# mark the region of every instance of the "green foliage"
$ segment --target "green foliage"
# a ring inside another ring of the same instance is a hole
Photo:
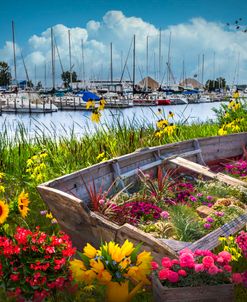
[[[193,209],[187,206],[183,205],[175,205],[177,206],[172,206],[169,211],[169,213],[171,217],[171,221],[175,229],[176,234],[176,238],[177,240],[186,241],[188,242],[196,240],[204,236],[205,235],[205,231],[203,227],[202,222],[198,216],[194,211]]]
[[[226,88],[226,82],[225,78],[220,77],[215,80],[207,80],[206,84],[206,88],[209,92],[217,90],[221,88],[223,89]]]
[[[64,71],[61,75],[61,77],[64,83],[64,85],[66,88],[69,87],[70,82],[73,81],[71,82],[76,82],[77,80],[77,75],[75,71],[74,71],[70,73],[70,71]]]
[[[247,203],[247,192],[245,191],[241,188],[239,188],[225,184],[221,182],[217,181],[213,180],[215,181],[208,181],[206,182],[202,181],[197,184],[198,190],[202,192],[206,195],[216,196],[219,198],[234,197],[244,203]]]
[[[10,68],[6,62],[0,61],[0,86],[6,86],[10,85],[11,77]]]

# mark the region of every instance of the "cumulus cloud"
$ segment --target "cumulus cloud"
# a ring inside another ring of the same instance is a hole
[[[166,66],[168,51],[169,37],[171,32],[171,47],[170,54],[172,71],[177,81],[181,80],[182,68],[182,61],[184,61],[186,75],[191,77],[197,73],[201,81],[202,57],[204,53],[205,66],[204,81],[215,76],[224,76],[230,84],[237,77],[244,83],[247,78],[247,71],[243,68],[247,63],[247,35],[242,32],[234,32],[226,29],[222,23],[210,22],[202,18],[195,18],[185,23],[169,26],[161,30],[161,67],[160,74],[158,74],[159,66],[159,29],[138,17],[127,17],[120,11],[109,11],[99,20],[91,20],[85,24],[85,28],[77,27],[69,28],[62,24],[53,25],[54,34],[57,48],[56,53],[56,79],[60,82],[61,69],[58,54],[59,54],[64,70],[69,70],[69,53],[68,30],[70,30],[72,60],[73,68],[81,79],[82,73],[82,40],[84,53],[86,77],[90,79],[96,78],[109,79],[110,57],[110,43],[113,42],[113,58],[114,78],[120,78],[121,72],[121,65],[124,64],[134,33],[136,37],[137,80],[146,75],[146,41],[148,36],[148,48],[149,52],[148,61],[149,75],[157,79],[166,79]],[[37,79],[44,80],[44,65],[47,65],[47,79],[51,79],[50,73],[51,69],[51,50],[50,27],[43,32],[34,34],[30,37],[26,45],[22,45],[26,64],[31,77],[34,77],[34,64],[36,67]],[[1,57],[12,65],[12,43],[8,41],[0,52]],[[24,72],[20,58],[20,49],[17,44],[18,68],[18,74],[25,78]],[[132,57],[132,52],[130,52],[127,66],[131,71]],[[129,79],[127,72],[124,77]]]

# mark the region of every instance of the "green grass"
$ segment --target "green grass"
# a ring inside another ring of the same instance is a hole
[[[6,188],[6,192],[1,194],[0,199],[9,201],[17,198],[18,194],[24,189],[29,193],[30,199],[30,212],[25,223],[20,217],[15,217],[15,221],[8,222],[14,227],[18,225],[24,226],[28,225],[32,229],[38,225],[45,231],[50,233],[58,227],[51,225],[49,218],[40,215],[40,211],[46,208],[36,189],[38,182],[30,179],[29,175],[26,171],[27,166],[26,163],[29,158],[44,151],[48,154],[45,162],[47,166],[44,181],[52,179],[94,164],[98,162],[97,157],[101,152],[105,152],[105,157],[108,159],[132,152],[139,148],[148,147],[190,139],[217,135],[219,127],[215,124],[209,123],[186,125],[178,125],[175,136],[158,138],[154,136],[155,130],[153,126],[137,120],[127,120],[122,123],[117,118],[111,125],[107,124],[102,125],[97,132],[92,134],[89,130],[80,138],[77,137],[73,127],[69,131],[65,129],[63,133],[58,137],[55,131],[55,125],[51,125],[50,129],[47,129],[49,136],[46,135],[43,129],[44,125],[38,124],[34,137],[30,137],[28,132],[23,125],[19,123],[13,137],[10,136],[7,126],[0,132],[0,171],[5,173],[4,183]],[[135,301],[151,301],[151,293],[142,298]]]

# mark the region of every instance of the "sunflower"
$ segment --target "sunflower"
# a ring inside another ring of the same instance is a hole
[[[29,205],[28,193],[25,193],[23,190],[18,197],[18,208],[20,213],[23,218],[25,218],[27,216],[29,209],[28,205]]]
[[[7,218],[9,213],[9,209],[8,205],[4,203],[4,202],[0,200],[0,224],[3,224]]]

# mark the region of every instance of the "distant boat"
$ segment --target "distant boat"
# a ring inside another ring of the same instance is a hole
[[[169,95],[170,104],[173,105],[184,104],[188,104],[188,99],[186,97],[178,95],[171,95],[170,97]]]

